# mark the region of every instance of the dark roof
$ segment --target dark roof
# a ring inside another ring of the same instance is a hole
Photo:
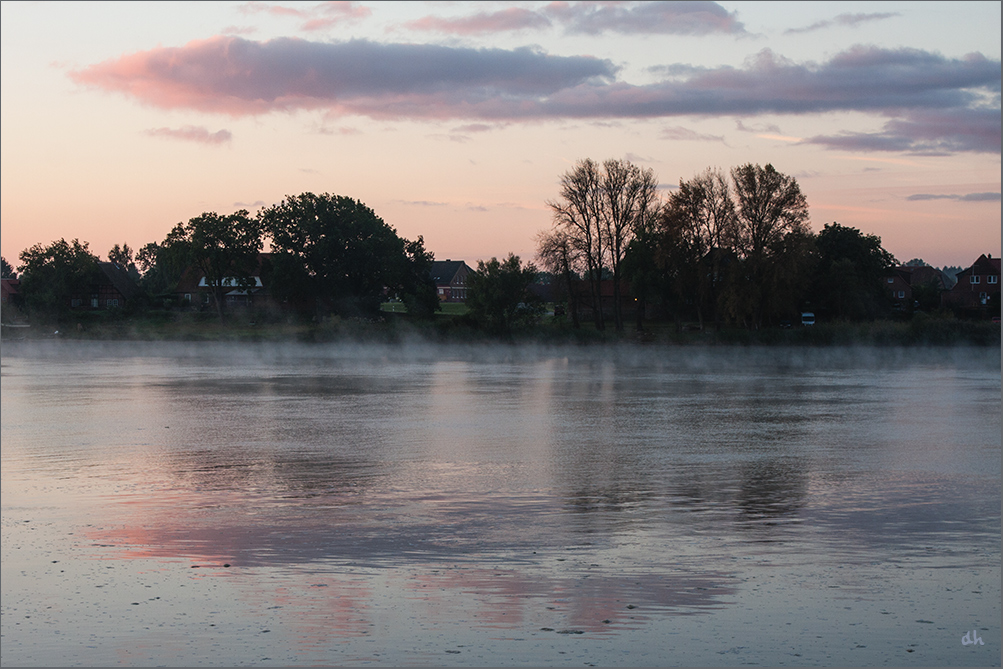
[[[437,285],[443,285],[450,284],[455,276],[465,265],[468,272],[474,271],[469,268],[464,261],[444,260],[446,261],[432,261],[430,264],[430,276]]]
[[[939,289],[944,290],[950,289],[954,284],[946,274],[937,268],[930,266],[900,266],[893,269],[909,286],[917,286],[933,282]]]
[[[196,292],[207,288],[199,284],[205,276],[197,265],[193,264],[186,268],[173,291],[175,293],[187,293]],[[250,272],[250,276],[261,279],[265,262],[270,260],[272,253],[258,253],[255,268]]]
[[[111,284],[125,299],[132,299],[142,292],[125,269],[113,262],[99,262],[98,264],[101,271]]]

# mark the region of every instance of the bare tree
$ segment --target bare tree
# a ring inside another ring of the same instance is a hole
[[[638,230],[647,225],[656,213],[656,193],[657,181],[651,169],[642,169],[626,160],[606,160],[603,165],[601,184],[602,195],[601,200],[602,223],[607,243],[607,253],[613,278],[614,318],[617,331],[623,331],[623,322],[620,293],[622,274],[622,264],[628,245]]]
[[[601,285],[606,269],[612,272],[613,283],[615,324],[618,330],[623,328],[620,298],[621,263],[638,226],[649,224],[656,212],[656,179],[651,169],[643,170],[625,160],[609,160],[600,165],[590,159],[577,162],[574,168],[562,175],[560,199],[547,202],[554,215],[555,227],[565,233],[571,246],[584,260],[586,278],[589,282],[593,314],[597,329],[604,330],[605,322],[601,297]]]
[[[569,307],[571,311],[573,327],[577,329],[580,325],[578,310],[580,296],[576,288],[576,283],[581,272],[583,263],[582,256],[565,230],[561,228],[557,228],[550,231],[541,232],[537,237],[538,249],[538,257],[542,265],[546,270],[559,278],[563,291],[567,293]]]
[[[603,275],[605,250],[601,211],[600,188],[601,177],[598,164],[588,158],[578,162],[574,168],[561,176],[560,200],[546,202],[553,212],[556,227],[563,230],[575,250],[585,260],[585,275],[589,283],[594,321],[597,329],[601,330],[605,327],[601,303],[600,281]]]

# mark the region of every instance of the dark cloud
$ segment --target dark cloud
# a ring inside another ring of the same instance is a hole
[[[930,155],[939,155],[956,152],[1001,153],[1001,115],[999,109],[947,109],[914,111],[886,123],[880,132],[870,133],[847,133],[831,136],[818,136],[806,139],[804,143],[819,144],[828,148],[855,151],[888,151]]]
[[[125,93],[155,106],[247,115],[304,108],[328,108],[336,112],[391,117],[442,117],[479,116],[476,110],[502,98],[519,105],[601,78],[611,79],[617,70],[609,61],[588,57],[557,57],[527,48],[513,50],[456,48],[435,45],[383,44],[362,40],[339,43],[324,43],[285,38],[260,43],[236,37],[216,37],[175,48],[158,48],[110,60],[72,73],[72,78],[85,85]]]
[[[772,124],[764,124],[749,126],[744,123],[741,119],[736,119],[736,129],[742,132],[761,134],[762,133],[769,133],[779,135],[783,134],[782,133],[778,125]]]
[[[713,33],[745,34],[744,25],[736,19],[737,12],[729,12],[716,2],[700,1],[657,2],[552,2],[542,11],[548,16],[563,25],[567,32],[594,35],[602,33],[641,34],[705,35]]]
[[[145,130],[145,134],[149,136],[166,138],[212,145],[220,145],[229,143],[232,139],[232,133],[224,129],[211,133],[205,127],[193,126],[186,126],[182,128],[174,129],[165,127]]]
[[[872,111],[892,118],[879,133],[815,137],[806,141],[832,148],[915,152],[1000,152],[1000,62],[975,53],[960,59],[915,49],[851,48],[822,63],[796,63],[765,49],[740,67],[674,68],[675,75],[658,83],[638,86],[615,80],[617,69],[606,59],[552,56],[536,49],[477,49],[417,44],[385,44],[359,40],[334,44],[284,38],[260,43],[238,37],[217,37],[175,48],[157,48],[107,61],[70,73],[78,83],[103,90],[121,92],[150,105],[239,115],[321,108],[331,116],[360,115],[374,118],[461,119],[473,122],[505,122],[555,118],[601,120],[682,116],[753,116],[766,113],[799,114],[837,111]]]
[[[803,28],[790,29],[784,32],[787,34],[794,34],[811,32],[837,26],[842,27],[855,27],[862,23],[873,21],[882,20],[894,17],[901,16],[897,13],[869,13],[871,14],[857,13],[853,14],[845,13],[837,16],[833,19],[820,21]]]
[[[906,199],[910,201],[940,200],[943,199],[970,202],[997,202],[1001,201],[1001,192],[981,192],[962,195],[956,194],[916,194],[908,196]]]

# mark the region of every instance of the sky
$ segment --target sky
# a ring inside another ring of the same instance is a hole
[[[174,225],[207,212],[256,211],[300,192],[328,193],[360,199],[408,240],[422,236],[437,259],[535,258],[537,235],[553,226],[547,201],[557,199],[560,176],[582,159],[624,158],[655,172],[662,196],[705,169],[767,163],[796,178],[809,203],[812,229],[834,222],[877,235],[900,262],[919,257],[936,266],[968,266],[982,253],[1001,255],[1000,2],[477,2],[208,2],[4,2],[0,6],[0,248],[10,263],[31,244],[78,238],[103,259],[113,244],[161,242]]]

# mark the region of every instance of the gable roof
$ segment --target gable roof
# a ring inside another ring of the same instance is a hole
[[[461,260],[454,261],[448,259],[444,261],[431,261],[429,273],[434,282],[438,285],[445,285],[450,284],[459,272],[465,267],[467,273],[474,271]]]
[[[98,262],[99,268],[110,284],[126,299],[132,299],[142,292],[125,269],[113,262]]]

